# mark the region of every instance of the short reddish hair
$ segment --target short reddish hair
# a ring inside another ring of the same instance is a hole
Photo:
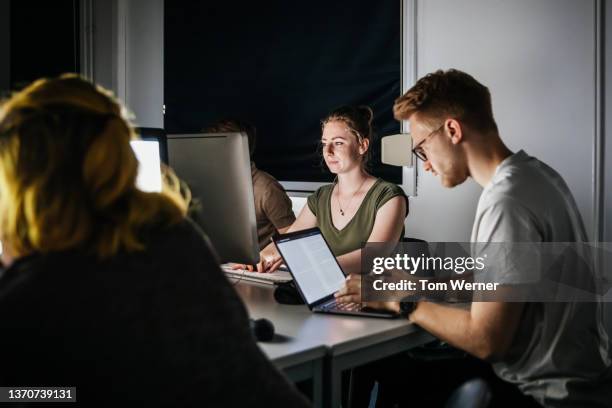
[[[498,130],[493,116],[490,92],[488,88],[466,73],[455,69],[451,69],[446,71],[440,70],[433,72],[418,80],[416,84],[403,95],[396,100],[393,108],[395,119],[400,120],[406,120],[413,114],[418,112],[425,120],[438,122],[450,117],[460,120],[472,128],[485,132]]]

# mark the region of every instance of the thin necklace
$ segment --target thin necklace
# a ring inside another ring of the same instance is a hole
[[[337,198],[340,215],[343,216],[345,215],[344,209],[343,211],[340,198],[339,186],[337,177],[336,175],[336,179],[337,193]],[[348,204],[345,208],[347,208],[347,212],[351,207],[349,206],[352,204],[353,200],[354,199],[357,192],[361,190],[362,187],[367,179],[367,176],[362,182],[358,189],[354,191],[354,192]]]

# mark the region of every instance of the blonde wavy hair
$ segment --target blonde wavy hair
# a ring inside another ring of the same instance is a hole
[[[104,259],[123,251],[144,250],[143,229],[153,226],[169,226],[183,220],[189,200],[179,193],[180,184],[169,170],[164,173],[165,187],[161,193],[148,193],[135,188],[138,164],[129,142],[137,137],[121,105],[110,92],[74,74],[66,74],[57,78],[39,80],[9,98],[0,108],[0,238],[9,244],[15,255],[19,256],[34,252],[44,253],[73,249],[80,249]]]

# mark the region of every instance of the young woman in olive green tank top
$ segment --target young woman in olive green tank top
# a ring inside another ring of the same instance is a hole
[[[371,122],[373,114],[370,108],[365,106],[355,107],[346,106],[335,110],[322,121],[322,131],[321,142],[323,158],[328,168],[336,177],[334,183],[320,188],[308,198],[308,202],[287,232],[291,232],[313,227],[319,227],[346,274],[359,274],[361,267],[361,248],[364,242],[398,241],[403,233],[404,220],[408,212],[407,199],[402,190],[396,185],[374,177],[368,173],[366,169],[372,132]],[[272,243],[261,252],[262,261],[258,267],[259,271],[273,271],[280,265],[280,256]]]

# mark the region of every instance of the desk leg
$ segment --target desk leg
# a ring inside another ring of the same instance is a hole
[[[328,408],[340,408],[342,400],[342,375],[343,371],[354,368],[373,361],[388,357],[434,340],[434,337],[426,332],[421,330],[408,336],[397,337],[388,341],[376,344],[349,352],[338,356],[329,355],[325,358],[324,375],[325,382],[324,385],[324,406]]]
[[[322,357],[314,360],[283,370],[286,376],[294,383],[307,380],[312,380],[312,402],[314,407],[320,408],[324,406],[323,366],[324,367]]]
[[[341,366],[334,361],[334,359],[326,359],[327,368],[325,371],[325,385],[324,389],[325,403],[324,407],[329,408],[341,408],[342,390],[342,374],[343,370]]]
[[[322,359],[318,359],[312,362],[313,367],[312,386],[312,390],[313,406],[319,408],[323,407],[324,396],[323,377],[323,363]]]

